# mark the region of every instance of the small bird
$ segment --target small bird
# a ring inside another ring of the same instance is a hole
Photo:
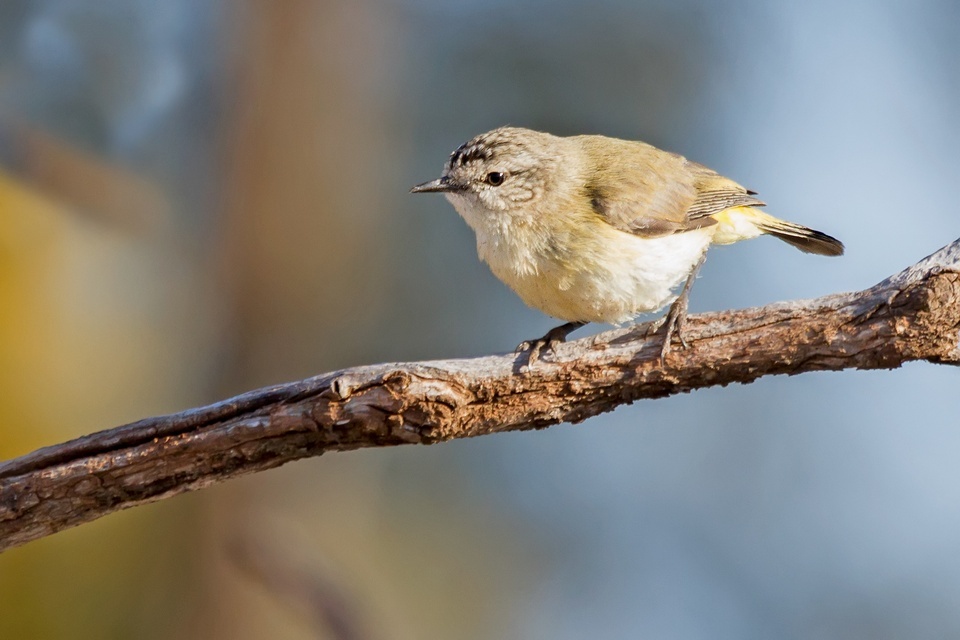
[[[653,325],[654,332],[664,328],[661,362],[665,360],[675,333],[684,347],[683,330],[690,288],[711,244],[728,244],[769,234],[805,252],[829,256],[843,255],[843,243],[821,232],[771,216],[758,208],[765,206],[756,193],[698,163],[647,144],[595,135],[562,137],[522,128],[501,127],[473,138],[456,149],[446,163],[441,178],[412,187],[411,193],[442,192],[475,233],[479,258],[528,305],[565,322],[539,339],[522,342],[517,351],[527,351],[530,366],[576,329],[590,322],[620,324],[673,303],[665,317]],[[685,282],[678,296],[674,291]]]

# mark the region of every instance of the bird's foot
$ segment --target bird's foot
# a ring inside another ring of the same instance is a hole
[[[672,340],[675,334],[684,349],[689,347],[684,336],[684,328],[686,323],[689,301],[689,293],[706,256],[704,251],[688,276],[679,296],[671,305],[666,315],[659,323],[658,330],[662,327],[664,331],[664,338],[660,354],[660,365],[665,366],[666,357],[672,347]]]
[[[684,335],[684,329],[686,324],[688,305],[688,297],[682,295],[674,301],[667,313],[657,324],[659,325],[657,330],[663,329],[664,336],[660,354],[660,362],[661,366],[665,365],[666,358],[672,347],[672,342],[674,335],[678,338],[682,347],[685,349],[689,346]]]
[[[528,352],[527,362],[527,366],[532,366],[539,360],[541,355],[547,354],[553,351],[556,346],[566,341],[567,336],[573,331],[585,325],[585,322],[569,322],[562,325],[555,327],[549,331],[543,336],[537,339],[522,342],[516,349],[516,353]]]

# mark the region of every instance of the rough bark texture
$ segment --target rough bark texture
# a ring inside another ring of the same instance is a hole
[[[566,421],[577,422],[638,399],[662,397],[708,386],[747,383],[765,375],[824,370],[893,368],[912,360],[960,364],[960,238],[930,257],[865,291],[755,308],[690,316],[686,331],[689,349],[674,348],[661,367],[659,339],[628,328],[565,344],[531,368],[522,367],[523,357],[510,354],[470,359],[356,367],[296,382],[253,391],[222,402],[173,415],[151,418],[46,448],[0,464],[0,551],[110,513],[329,451],[406,444],[426,444],[505,431],[540,428]]]

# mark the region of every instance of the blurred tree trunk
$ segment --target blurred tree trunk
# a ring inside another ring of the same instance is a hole
[[[236,367],[230,369],[227,387],[242,388],[315,371],[353,351],[363,326],[372,327],[382,296],[382,279],[375,278],[378,256],[384,256],[384,234],[376,226],[377,214],[384,208],[379,187],[390,173],[388,113],[384,113],[385,99],[376,97],[384,64],[380,44],[386,39],[385,28],[367,2],[350,3],[297,0],[283,3],[251,3],[244,11],[231,120],[228,124],[225,169],[226,266],[237,305]],[[343,265],[349,265],[350,278],[329,278],[327,274],[344,271]],[[317,339],[324,335],[337,335],[337,340]]]
[[[320,0],[294,0],[287,2],[253,2],[235,6],[231,47],[232,87],[223,136],[223,269],[234,304],[232,345],[222,383],[225,393],[307,374],[348,361],[380,318],[384,281],[374,275],[383,268],[385,234],[376,221],[385,204],[372,182],[389,173],[388,99],[378,94],[386,57],[381,48],[388,36],[381,12],[367,1],[345,3]],[[301,467],[258,486],[241,482],[218,491],[207,504],[212,514],[206,537],[213,560],[206,575],[207,615],[196,621],[196,638],[283,637],[314,637],[325,632],[303,627],[278,600],[271,606],[250,597],[257,593],[221,552],[224,544],[248,537],[257,513],[266,508],[282,518],[281,502],[302,514],[297,501],[314,502],[318,498],[305,488],[315,485],[318,469]],[[301,548],[296,555],[327,552],[316,539],[313,549]],[[341,524],[326,523],[332,534],[350,536]],[[329,274],[346,272],[350,277],[331,278]],[[357,504],[371,503],[358,496]]]

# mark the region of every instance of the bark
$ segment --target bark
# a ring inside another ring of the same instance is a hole
[[[675,347],[661,366],[660,339],[636,328],[618,329],[562,345],[531,368],[523,366],[525,357],[509,354],[467,359],[356,367],[263,389],[173,415],[151,418],[45,448],[0,464],[0,551],[118,511],[324,452],[407,444],[427,444],[506,431],[541,428],[562,422],[577,422],[642,398],[658,398],[709,386],[751,382],[762,376],[826,370],[894,368],[914,360],[953,365],[960,363],[960,238],[924,260],[867,290],[760,307],[690,316],[686,329],[688,348]]]

